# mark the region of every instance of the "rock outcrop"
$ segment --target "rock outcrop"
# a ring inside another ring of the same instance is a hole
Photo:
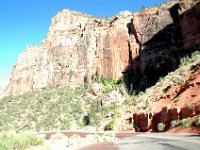
[[[200,95],[197,93],[200,93],[200,62],[198,58],[198,65],[193,65],[193,68],[190,67],[189,66],[190,70],[186,70],[188,74],[184,77],[182,77],[182,81],[175,81],[177,82],[174,86],[170,85],[168,80],[164,81],[164,86],[168,88],[164,88],[160,87],[160,89],[164,92],[159,94],[163,96],[161,96],[157,98],[158,94],[152,94],[152,97],[148,97],[150,98],[149,103],[153,103],[151,107],[148,111],[144,112],[144,110],[138,111],[133,114],[134,125],[138,131],[146,131],[150,130],[157,131],[157,124],[163,122],[166,126],[166,130],[170,129],[171,121],[177,121],[185,118],[192,117],[196,116],[200,114]],[[158,90],[153,92],[159,93]]]
[[[15,95],[30,91],[36,91],[45,87],[52,87],[60,85],[71,86],[77,86],[85,82],[89,82],[103,76],[108,77],[112,77],[116,79],[125,74],[127,69],[131,69],[136,74],[140,74],[143,78],[144,87],[150,83],[144,81],[145,76],[150,81],[155,80],[161,75],[165,74],[169,71],[174,70],[178,64],[178,54],[185,50],[199,46],[200,40],[199,6],[198,1],[183,1],[178,3],[174,2],[142,11],[137,13],[133,13],[126,11],[107,19],[101,19],[77,12],[69,10],[64,10],[58,13],[53,19],[46,38],[41,44],[41,46],[28,46],[25,51],[20,54],[17,63],[13,68],[10,80],[6,90],[6,95]]]
[[[200,106],[193,106],[189,107],[175,107],[169,108],[165,107],[159,112],[154,114],[150,113],[134,113],[133,116],[134,124],[136,131],[144,132],[147,131],[151,130],[152,131],[157,131],[157,127],[158,123],[164,123],[166,127],[165,126],[165,130],[167,130],[169,129],[171,125],[171,121],[176,121],[190,117],[192,117],[196,116],[200,114]]]

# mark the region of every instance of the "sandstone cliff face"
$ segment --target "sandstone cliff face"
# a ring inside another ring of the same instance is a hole
[[[42,43],[40,47],[34,46],[30,46],[26,48],[25,52],[21,53],[16,64],[13,69],[11,78],[7,90],[7,95],[14,95],[29,91],[34,91],[45,87],[61,85],[70,86],[77,86],[85,82],[93,80],[98,77],[105,76],[110,76],[117,78],[121,76],[121,72],[128,64],[128,59],[129,55],[128,50],[128,39],[129,37],[127,25],[130,21],[132,16],[130,12],[123,12],[110,19],[99,19],[91,16],[68,10],[64,10],[58,13],[53,19],[48,33],[46,38]]]
[[[118,78],[124,74],[127,68],[132,70],[138,74],[147,75],[149,79],[155,79],[154,75],[158,76],[168,73],[166,72],[176,68],[178,63],[178,54],[181,48],[187,49],[195,45],[199,46],[199,30],[200,26],[199,21],[199,4],[188,2],[181,2],[175,5],[174,2],[133,14],[127,11],[121,13],[111,18],[105,19],[101,19],[80,13],[68,10],[64,10],[56,15],[53,19],[46,38],[41,44],[41,46],[28,46],[25,51],[20,54],[17,62],[13,69],[9,84],[6,90],[6,95],[15,95],[29,91],[35,91],[45,87],[58,86],[56,85],[76,86],[102,76],[109,77]]]

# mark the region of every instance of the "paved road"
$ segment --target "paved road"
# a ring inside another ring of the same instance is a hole
[[[200,136],[194,135],[181,135],[161,134],[157,134],[151,133],[149,134],[143,134],[130,136],[130,135],[126,137],[122,137],[120,141],[114,144],[106,144],[108,145],[102,144],[98,144],[89,146],[84,148],[84,150],[94,149],[97,150],[200,150]]]

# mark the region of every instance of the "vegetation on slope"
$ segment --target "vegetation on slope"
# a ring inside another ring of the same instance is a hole
[[[138,93],[134,93],[129,97],[125,103],[129,108],[130,106],[132,110],[136,112],[136,111],[141,110],[147,110],[151,108],[153,103],[152,102],[152,101],[155,102],[160,100],[172,86],[183,84],[185,77],[187,77],[189,71],[199,68],[200,68],[200,51],[197,51],[182,58],[178,69],[173,72],[169,72],[167,76],[163,77],[160,78],[155,85],[145,90],[147,91]]]
[[[8,130],[12,129],[17,131],[23,129],[36,129],[37,131],[44,130],[51,130],[55,128],[68,129],[76,118],[77,122],[80,116],[83,108],[82,108],[80,100],[83,89],[79,88],[75,90],[64,88],[58,88],[56,89],[45,89],[41,91],[33,93],[27,93],[19,96],[13,97],[7,97],[3,98],[0,102],[0,110],[2,115],[0,116],[1,124],[0,123],[1,130]]]
[[[59,130],[78,129],[83,128],[87,126],[91,126],[95,127],[100,126],[103,121],[110,113],[111,117],[110,120],[112,120],[112,115],[118,112],[118,108],[116,103],[114,102],[106,106],[102,106],[102,100],[106,97],[108,93],[116,88],[114,80],[108,79],[102,79],[98,82],[103,87],[102,91],[94,100],[84,96],[85,92],[90,88],[90,84],[84,85],[74,89],[67,87],[59,87],[51,89],[49,88],[33,93],[25,93],[25,94],[13,97],[6,97],[0,100],[0,131],[7,130],[13,130],[17,131],[24,130],[30,130],[28,129],[39,131]]]
[[[127,115],[122,116],[122,110],[129,112],[151,109],[152,101],[157,101],[174,85],[182,83],[185,76],[187,76],[189,70],[199,67],[200,63],[200,52],[198,51],[188,56],[181,59],[180,67],[174,72],[170,72],[167,76],[160,79],[156,84],[156,85],[148,89],[144,92],[136,93],[134,91],[128,96],[124,89],[126,86],[121,82],[117,85],[113,79],[102,79],[97,81],[98,84],[103,87],[100,93],[92,98],[85,96],[85,94],[91,86],[90,84],[86,84],[74,89],[67,87],[57,87],[52,89],[48,88],[34,93],[25,93],[25,94],[13,97],[6,97],[0,100],[0,131],[9,130],[13,130],[17,131],[24,130],[45,131],[54,130],[83,129],[90,127],[97,129],[102,129],[111,130],[115,128],[118,119]],[[123,100],[123,104],[119,103],[115,97],[109,97],[110,102],[108,104],[104,104],[105,99],[108,99],[108,95],[119,88],[119,90],[126,100]]]

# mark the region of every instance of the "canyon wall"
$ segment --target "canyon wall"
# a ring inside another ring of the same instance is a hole
[[[144,87],[151,84],[144,79],[148,78],[148,81],[155,80],[160,76],[165,74],[169,71],[174,70],[178,66],[180,53],[184,53],[189,49],[199,47],[200,40],[199,1],[182,1],[177,3],[173,2],[165,4],[136,13],[132,13],[127,11],[122,12],[112,17],[102,19],[81,13],[69,10],[64,10],[58,13],[52,20],[46,39],[42,41],[41,46],[29,46],[20,54],[16,64],[13,68],[10,80],[4,95],[15,95],[30,91],[35,91],[47,87],[54,87],[60,85],[75,87],[85,82],[89,82],[103,76],[117,79],[122,76],[127,70],[131,70],[136,74],[143,76],[142,83]]]
[[[173,71],[179,66],[180,58],[190,51],[200,49],[200,5],[199,1],[181,1],[177,3],[170,3],[161,5],[159,8],[156,7],[148,10],[133,14],[132,25],[131,27],[132,33],[137,42],[135,43],[131,42],[132,46],[133,44],[132,52],[136,52],[135,45],[139,46],[139,50],[137,50],[137,56],[132,57],[133,68],[136,64],[136,72],[143,76],[143,78],[140,84],[140,88],[144,88],[145,89],[154,84],[159,78],[159,77],[167,75],[168,72]]]
[[[17,63],[13,68],[12,74],[10,80],[6,93],[9,95],[14,95],[30,91],[36,91],[39,89],[46,87],[54,87],[60,85],[70,86],[72,87],[77,86],[85,82],[88,82],[102,76],[107,76],[117,78],[121,76],[121,72],[128,64],[128,59],[129,55],[128,50],[128,39],[129,37],[127,25],[131,19],[132,15],[129,11],[122,12],[112,18],[104,19],[100,19],[87,15],[69,10],[63,10],[56,15],[53,19],[48,33],[46,39],[42,42],[41,46],[28,46],[25,51],[20,54]]]

